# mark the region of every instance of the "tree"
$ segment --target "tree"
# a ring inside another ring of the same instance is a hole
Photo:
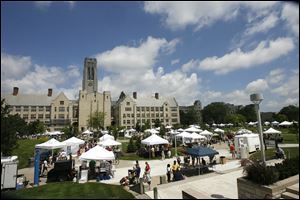
[[[226,116],[229,114],[229,107],[223,102],[214,102],[204,107],[202,111],[203,119],[204,122],[209,124],[216,123],[224,123],[225,121]]]
[[[16,124],[16,120],[19,121],[20,121],[20,119],[19,115],[10,115],[9,106],[10,105],[5,104],[5,100],[3,98],[1,101],[1,153],[5,156],[11,156],[12,150],[17,147],[17,137],[16,133],[19,129],[18,124]]]
[[[161,126],[161,121],[159,119],[155,119],[154,123],[156,123],[154,125],[156,128]]]
[[[159,135],[163,137],[165,135],[166,131],[165,127],[166,126],[162,125],[160,127]]]
[[[119,130],[121,130],[120,127],[118,127],[114,125],[115,126],[109,126],[108,129],[112,134],[114,137],[116,141],[119,135],[118,134]]]
[[[28,124],[28,130],[29,134],[33,134],[44,133],[46,131],[46,127],[44,123],[38,120],[31,122]]]
[[[230,114],[225,117],[225,122],[228,123],[232,123],[236,126],[242,123],[246,122],[246,119],[243,115],[239,114]]]
[[[70,125],[65,127],[62,129],[62,132],[64,132],[64,137],[66,138],[70,138],[76,135],[75,134],[76,127],[72,126],[74,125]]]
[[[288,105],[290,106],[283,107],[279,112],[279,114],[282,114],[286,116],[288,121],[294,121],[292,120],[299,121],[299,107],[292,105]]]
[[[181,110],[180,113],[180,118],[181,124],[187,126],[193,124],[199,124],[200,122],[200,118],[199,114],[196,109],[195,109],[194,106],[190,107],[189,107],[186,113]]]
[[[243,115],[246,119],[247,122],[253,121],[257,121],[257,115],[255,109],[255,105],[253,104],[248,104],[250,105],[246,105],[246,106],[241,108],[237,113]]]
[[[89,117],[88,122],[88,126],[92,128],[97,130],[97,132],[101,132],[99,131],[104,128],[104,121],[106,113],[102,112],[96,112],[92,113]]]
[[[132,139],[131,137],[127,147],[127,153],[132,153],[136,151],[137,150],[135,145],[133,141],[133,137]]]
[[[288,119],[286,115],[282,114],[278,114],[280,113],[276,114],[275,113],[274,117],[276,121],[281,122],[289,120]]]
[[[147,130],[145,129],[150,129],[150,120],[148,119],[142,127],[142,131]]]
[[[141,130],[141,126],[139,122],[138,123],[137,121],[136,126],[135,128],[137,132],[140,132]]]

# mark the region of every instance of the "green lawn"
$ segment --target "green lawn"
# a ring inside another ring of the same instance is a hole
[[[291,159],[293,157],[299,157],[299,147],[291,147],[287,148],[282,148],[284,151],[286,156],[289,157],[290,155]],[[275,149],[274,148],[270,149],[272,148],[265,150],[265,154],[266,160],[274,159],[275,153],[274,154]],[[250,155],[250,159],[253,160],[261,159],[261,152],[259,151],[256,152]]]
[[[49,183],[45,185],[33,188],[23,189],[15,191],[1,192],[1,200],[3,196],[7,198],[22,199],[94,199],[131,199],[135,197],[132,194],[123,189],[122,186],[105,184],[101,183],[88,183],[82,184],[70,182],[64,182],[60,183]]]
[[[298,143],[297,139],[297,135],[295,134],[281,134],[283,138],[283,143],[289,144],[294,143]]]
[[[15,150],[14,148],[12,155],[17,155],[18,157],[19,162],[18,167],[19,169],[28,167],[27,166],[29,158],[34,156],[34,149],[36,144],[39,144],[44,142],[48,140],[47,138],[42,138],[38,139],[26,139],[18,140],[18,146]]]

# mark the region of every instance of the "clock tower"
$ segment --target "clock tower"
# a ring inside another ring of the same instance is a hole
[[[83,87],[82,87],[84,91],[87,91],[87,93],[97,92],[98,90],[97,70],[97,60],[94,58],[85,58],[84,63],[83,80]]]

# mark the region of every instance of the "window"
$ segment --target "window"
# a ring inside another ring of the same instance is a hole
[[[38,119],[43,119],[43,114],[38,114]]]
[[[166,119],[166,122],[169,122],[169,119]]]
[[[142,117],[145,117],[145,113],[142,113]]]
[[[130,115],[131,114],[127,113],[127,117],[130,117]]]
[[[160,111],[163,111],[163,107],[160,107]]]
[[[48,105],[46,108],[46,111],[50,111],[51,109],[50,105],[49,107]]]
[[[123,118],[126,118],[126,114],[123,114]]]
[[[138,112],[137,117],[140,117],[140,114]]]
[[[126,105],[129,106],[130,104],[130,102],[126,102]]]
[[[173,118],[172,121],[173,122],[177,123],[177,118]]]
[[[36,119],[36,114],[31,114],[31,119]]]
[[[150,117],[150,115],[151,114],[147,113],[147,117]]]
[[[145,111],[145,108],[143,106],[141,110],[144,111]]]
[[[152,119],[154,117],[154,113],[152,113],[151,115]]]
[[[138,118],[137,122],[140,123],[141,122]]]
[[[31,106],[31,111],[35,112],[36,110],[36,106]]]
[[[123,124],[126,124],[126,120],[123,120]]]
[[[168,108],[166,108],[165,111],[168,111]]]
[[[155,121],[155,119],[152,119],[152,123],[156,122]]]
[[[24,114],[23,117],[23,119],[28,119],[28,114]]]
[[[132,120],[132,124],[134,124],[134,120]]]
[[[127,124],[130,124],[130,120],[127,120]]]
[[[145,123],[145,119],[142,119],[142,123]]]
[[[54,116],[54,119],[56,119],[56,113]]]
[[[131,117],[134,117],[134,114],[131,114]]]
[[[65,111],[65,107],[59,107],[59,112],[64,112]]]
[[[137,111],[140,111],[140,107],[137,107]]]
[[[125,107],[125,111],[131,111],[131,107]]]
[[[162,114],[161,112],[160,117],[163,117],[163,113]]]
[[[42,106],[40,106],[39,109],[39,111],[44,111],[44,107]]]
[[[177,107],[173,107],[172,106],[171,111],[176,112],[177,111]]]
[[[28,106],[24,106],[23,109],[23,111],[28,111],[29,109],[29,107]]]
[[[21,106],[16,106],[16,111],[19,112],[21,111]]]
[[[67,111],[69,112],[69,107],[67,107]]]
[[[150,110],[149,107],[146,107],[146,111],[149,111]]]
[[[168,117],[168,114],[166,114],[166,117]]]
[[[60,119],[64,119],[65,118],[64,114],[59,114],[58,117]]]
[[[159,113],[156,113],[156,117],[159,117]]]
[[[154,111],[154,107],[151,107],[151,111]]]
[[[60,101],[60,105],[64,105],[64,101]]]
[[[155,110],[158,111],[159,111],[159,107],[155,107]]]
[[[55,106],[55,111],[56,113],[57,109]]]
[[[173,117],[177,117],[177,113],[172,113],[171,116]]]
[[[50,114],[46,114],[45,117],[46,119],[50,119]]]

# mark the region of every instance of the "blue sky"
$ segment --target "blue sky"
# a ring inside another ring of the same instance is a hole
[[[299,5],[281,2],[72,2],[49,2],[1,2],[1,93],[11,93],[14,86],[20,87],[20,93],[46,93],[47,88],[53,88],[55,92],[63,91],[71,99],[76,98],[82,85],[83,62],[85,57],[96,57],[98,62],[99,91],[110,91],[115,101],[122,90],[130,94],[134,91],[138,91],[138,96],[150,96],[157,92],[164,96],[174,96],[180,105],[189,105],[199,98],[204,106],[212,102],[221,101],[241,105],[250,104],[249,95],[256,92],[263,93],[265,99],[261,105],[263,111],[278,111],[285,105],[299,105]]]

